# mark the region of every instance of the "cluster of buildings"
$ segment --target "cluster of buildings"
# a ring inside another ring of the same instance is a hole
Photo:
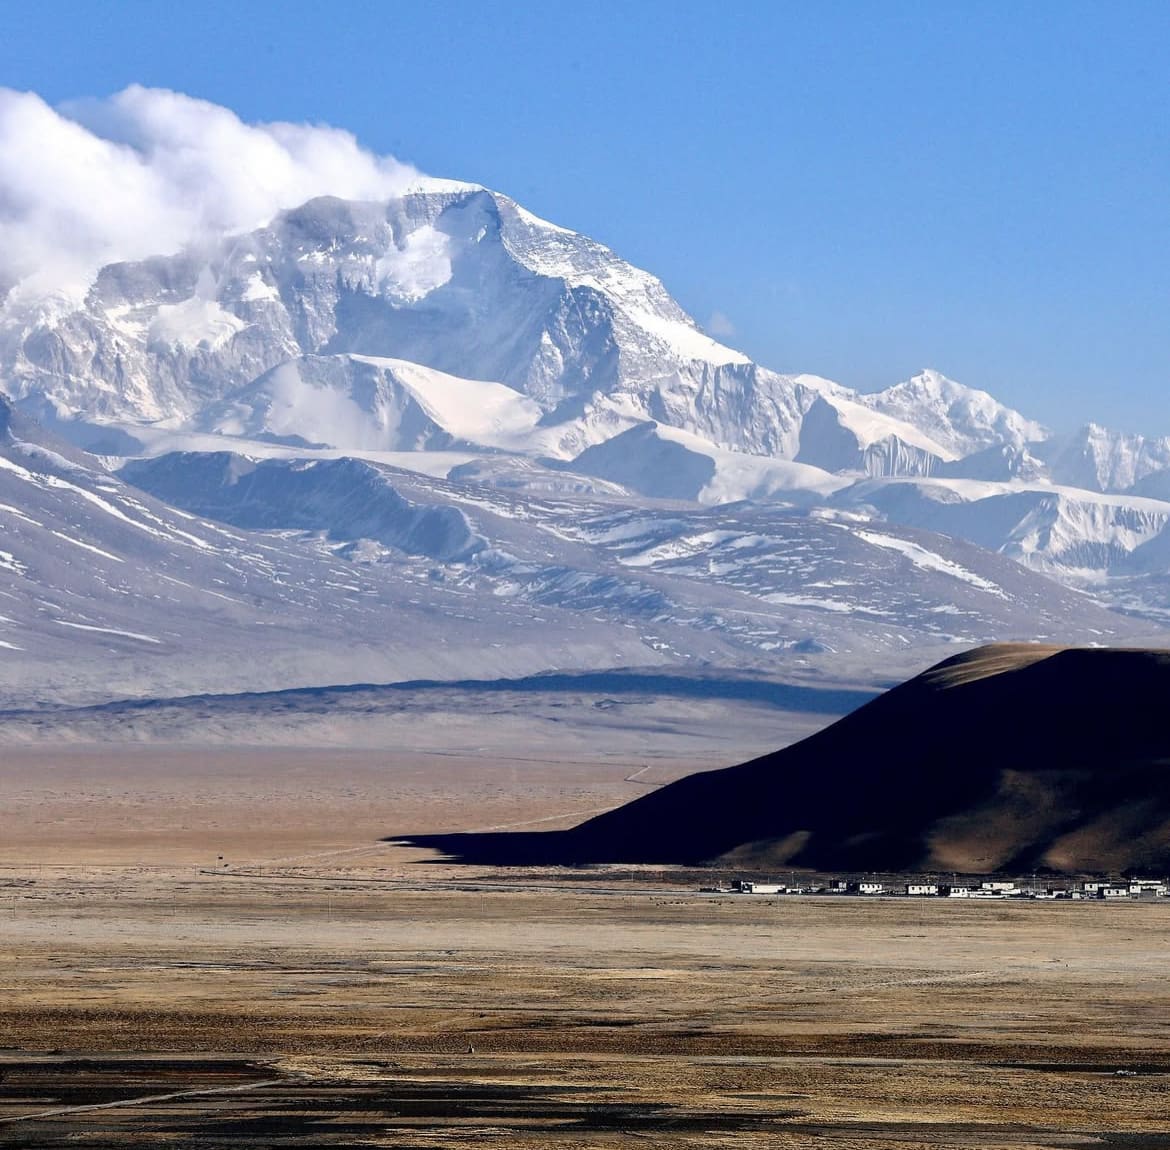
[[[1034,883],[1023,885],[1013,881],[987,880],[969,885],[922,880],[888,884],[877,880],[853,880],[835,879],[823,885],[790,885],[739,880],[727,887],[709,888],[712,892],[773,895],[808,894],[963,898],[968,899],[1093,899],[1112,900],[1168,897],[1170,886],[1166,880],[1144,879],[1101,880],[1038,888]]]

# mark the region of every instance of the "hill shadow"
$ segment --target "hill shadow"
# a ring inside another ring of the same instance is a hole
[[[798,744],[736,766],[693,774],[565,831],[397,835],[392,840],[432,848],[460,862],[508,866],[625,863],[700,865],[715,861],[886,873],[934,868],[984,874],[1007,868],[1105,872],[1170,869],[1170,652],[994,645],[946,661],[870,702]]]
[[[444,680],[412,680],[385,684],[367,683],[290,688],[282,690],[119,700],[82,706],[61,705],[0,710],[0,720],[65,714],[71,717],[129,715],[174,708],[215,708],[224,714],[273,708],[285,710],[349,701],[365,696],[375,705],[379,696],[392,700],[413,693],[425,698],[459,692],[471,696],[510,693],[525,695],[582,693],[609,696],[637,695],[760,703],[781,710],[814,714],[843,715],[873,699],[879,688],[798,685],[743,673],[725,672],[688,674],[630,669],[608,671],[543,673],[515,678]]]

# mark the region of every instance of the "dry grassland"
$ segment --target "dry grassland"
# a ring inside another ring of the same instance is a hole
[[[1170,1147],[1170,905],[970,904],[936,901],[699,896],[699,877],[642,871],[474,872],[376,841],[381,834],[544,820],[553,827],[579,812],[625,799],[648,780],[614,764],[531,764],[277,752],[242,757],[154,751],[115,756],[109,751],[10,756],[0,770],[4,833],[0,853],[0,1147],[346,1147],[809,1147]]]

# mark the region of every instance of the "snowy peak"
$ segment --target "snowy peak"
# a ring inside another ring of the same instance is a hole
[[[819,469],[876,475],[925,475],[963,456],[1002,445],[1017,448],[1045,431],[982,393],[929,371],[876,395],[859,395],[821,378],[771,373],[705,335],[656,279],[587,237],[539,219],[509,198],[474,185],[422,180],[404,195],[380,203],[320,197],[278,215],[269,226],[176,256],[103,268],[82,310],[27,328],[10,317],[0,325],[0,369],[9,393],[56,417],[143,422],[351,450],[434,450],[460,443],[568,460],[642,422],[698,436],[720,450],[804,463]]]
[[[504,196],[494,196],[502,220],[504,243],[519,264],[540,275],[561,280],[570,287],[595,291],[617,302],[624,318],[661,346],[661,350],[673,358],[691,359],[715,365],[749,365],[748,357],[723,345],[707,335],[673,299],[658,278],[621,260],[609,249],[588,238],[541,220]]]
[[[1164,490],[1165,482],[1160,473],[1170,471],[1170,437],[1152,438],[1115,432],[1091,423],[1068,436],[1056,437],[1043,446],[1042,452],[1055,482],[1102,492],[1121,492],[1135,490],[1140,486]]]
[[[451,192],[424,191],[384,205],[352,204],[323,198],[281,216],[270,231],[277,237],[289,228],[299,263],[345,263],[345,286],[399,305],[416,305],[435,292],[445,296],[499,290],[502,271],[554,282],[552,298],[539,282],[527,285],[555,308],[560,323],[541,333],[556,349],[559,336],[570,336],[572,325],[559,308],[584,312],[576,318],[583,322],[608,311],[663,356],[678,363],[696,360],[715,365],[750,363],[747,357],[714,341],[676,304],[658,278],[621,260],[614,252],[595,241],[536,217],[505,196],[480,188],[464,185]],[[455,372],[477,378],[499,378],[531,392],[508,371],[486,371],[482,368]],[[489,321],[482,297],[466,316],[475,322]],[[434,303],[453,304],[458,300],[445,298]]]
[[[1043,426],[1002,405],[986,392],[965,386],[935,371],[926,370],[904,382],[877,393],[858,396],[858,401],[874,410],[913,425],[955,457],[967,455],[998,444],[1020,447],[1027,443],[1046,439],[1049,433]]]
[[[540,220],[503,196],[476,187],[438,183],[381,204],[322,197],[279,215],[265,228],[176,256],[110,266],[100,272],[82,307],[62,315],[1,313],[0,366],[11,395],[45,397],[58,412],[110,418],[183,420],[296,355],[342,352],[408,360],[458,377],[499,381],[534,398],[547,413],[565,402],[631,389],[671,373],[751,367],[746,357],[711,340],[671,298],[660,281],[587,238]]]

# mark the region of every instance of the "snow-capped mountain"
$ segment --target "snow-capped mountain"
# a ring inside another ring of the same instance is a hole
[[[109,266],[99,273],[80,310],[9,308],[0,324],[0,365],[8,394],[61,420],[145,422],[303,438],[304,422],[322,426],[315,439],[345,450],[364,446],[394,423],[394,402],[363,381],[351,356],[414,363],[458,379],[496,383],[531,399],[540,429],[529,446],[564,460],[647,419],[697,435],[724,449],[884,474],[927,474],[933,465],[1003,441],[1018,445],[1043,431],[985,396],[929,372],[878,396],[861,396],[814,376],[778,376],[704,334],[657,280],[587,238],[536,218],[506,197],[472,185],[426,180],[415,190],[384,204],[318,199],[278,216],[268,227],[169,257]],[[359,418],[313,393],[336,388],[346,375]]]
[[[1003,446],[1018,449],[1027,443],[1040,441],[1049,435],[1044,427],[1001,404],[986,392],[964,386],[934,371],[927,370],[912,378],[878,393],[859,397],[859,401],[873,410],[913,425],[955,458],[968,456],[989,448]]]
[[[568,460],[643,421],[696,434],[720,449],[875,474],[928,474],[936,464],[1009,437],[1014,444],[1040,429],[986,397],[930,373],[876,396],[860,396],[823,378],[774,374],[704,334],[655,279],[591,240],[533,217],[508,198],[475,186],[428,181],[398,199],[376,204],[319,199],[280,215],[268,227],[196,250],[102,269],[79,310],[9,309],[0,323],[0,368],[8,393],[43,416],[63,421],[81,439],[92,422],[148,423],[317,442],[345,450],[373,446],[427,448],[443,436]],[[415,426],[418,392],[402,379],[410,363],[441,374],[446,391],[467,380],[449,413],[489,403],[484,382],[527,396],[530,407],[515,406],[504,445],[489,427]],[[395,360],[395,378],[372,379],[375,360]]]
[[[864,481],[842,490],[834,502],[855,509],[870,508],[884,520],[964,538],[1039,570],[1072,579],[1091,579],[1095,572],[1124,568],[1130,555],[1165,531],[1170,521],[1170,504],[1160,501],[1050,485],[1003,484],[946,478],[921,480]]]
[[[1056,483],[1103,492],[1130,492],[1155,495],[1168,492],[1167,481],[1170,476],[1170,437],[1152,438],[1115,432],[1094,424],[1089,424],[1070,435],[1055,437],[1036,447],[1036,454],[1047,463],[1048,475]]]
[[[10,576],[23,581],[9,649],[50,666],[61,644],[21,643],[22,627],[105,645],[195,650],[195,633],[211,636],[183,684],[202,685],[200,666],[266,663],[268,687],[299,683],[290,635],[312,636],[305,659],[321,670],[348,649],[371,675],[395,679],[468,663],[525,672],[545,666],[614,665],[637,658],[734,663],[828,650],[871,656],[924,644],[1021,637],[1107,641],[1136,634],[1133,625],[1047,575],[1154,619],[1170,604],[1170,442],[1089,429],[1060,438],[989,396],[929,371],[877,394],[860,394],[818,376],[776,374],[707,336],[655,279],[590,239],[536,218],[508,198],[475,185],[426,180],[384,203],[317,198],[257,229],[172,254],[102,268],[81,305],[17,295],[0,306],[0,386],[21,411],[124,469],[117,479],[90,455],[50,466],[33,430],[14,437],[0,453],[0,479],[13,488],[0,514],[12,540]],[[202,620],[214,595],[228,595],[252,632],[244,645]],[[59,580],[80,617],[48,626],[36,595]],[[133,553],[150,580],[109,582]],[[87,547],[102,561],[83,572],[60,557]],[[188,587],[178,596],[153,589],[160,572]],[[542,623],[521,643],[510,627],[535,615]],[[146,521],[161,531],[143,551]]]
[[[405,360],[461,379],[493,381],[533,398],[544,416],[544,448],[565,459],[647,417],[695,431],[722,445],[767,454],[792,455],[800,416],[816,394],[809,388],[764,370],[703,334],[657,281],[590,240],[536,219],[505,197],[463,185],[436,184],[381,205],[317,199],[249,235],[228,238],[210,250],[103,269],[81,309],[63,316],[9,316],[4,326],[3,367],[8,392],[23,401],[39,400],[59,418],[116,419],[197,426],[206,423],[220,403],[246,387],[253,402],[264,401],[255,383],[275,367],[313,356],[300,373],[308,380],[327,370],[319,356],[351,354]],[[287,378],[269,380],[279,393]]]

